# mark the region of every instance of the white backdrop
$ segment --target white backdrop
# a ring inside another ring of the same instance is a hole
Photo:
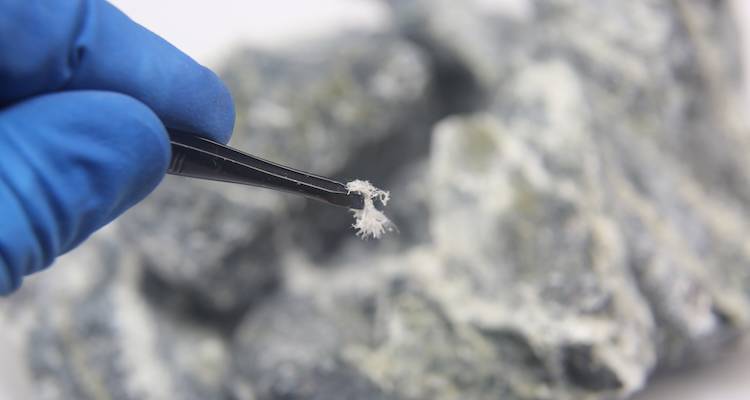
[[[203,64],[208,66],[215,65],[232,45],[238,43],[249,43],[262,47],[271,47],[281,45],[301,39],[323,35],[347,27],[375,28],[384,23],[386,10],[379,2],[367,0],[219,0],[214,1],[196,0],[112,0],[110,1],[136,21],[162,36]]]

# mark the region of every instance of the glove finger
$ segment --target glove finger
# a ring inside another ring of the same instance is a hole
[[[109,222],[147,195],[158,183],[165,173],[170,153],[169,142],[164,127],[158,118],[147,106],[128,96],[110,92],[78,91],[40,96],[17,104],[0,112],[0,293],[7,293],[18,287],[23,276],[39,270],[51,264],[55,257],[73,248],[96,230]]]
[[[67,89],[89,89],[119,92],[134,97],[150,107],[169,128],[201,134],[219,142],[228,142],[234,123],[234,110],[231,95],[218,77],[164,40],[131,20],[113,6],[102,0],[5,0],[0,5],[0,88],[0,106],[39,94]]]

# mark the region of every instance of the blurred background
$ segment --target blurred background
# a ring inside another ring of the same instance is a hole
[[[750,314],[750,136],[747,123],[748,92],[742,66],[750,53],[750,3],[740,0],[577,1],[573,0],[278,0],[176,1],[117,0],[112,2],[137,21],[219,73],[232,90],[238,112],[233,146],[275,161],[342,180],[367,179],[393,194],[387,212],[400,231],[377,242],[355,238],[350,214],[291,196],[257,189],[168,177],[148,199],[41,274],[28,278],[19,292],[0,303],[3,345],[0,349],[1,398],[83,399],[547,399],[729,400],[750,398],[750,348],[743,339]]]

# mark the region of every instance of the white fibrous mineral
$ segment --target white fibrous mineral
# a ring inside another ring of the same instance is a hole
[[[368,181],[362,180],[354,180],[346,184],[347,191],[361,194],[364,201],[364,205],[362,209],[351,209],[354,215],[355,222],[352,226],[357,230],[357,236],[364,239],[371,237],[377,239],[387,232],[392,231],[396,229],[395,225],[391,222],[385,214],[376,208],[375,201],[379,201],[385,207],[390,199],[390,193],[377,188]]]

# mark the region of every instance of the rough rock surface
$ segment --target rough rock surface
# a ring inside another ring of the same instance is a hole
[[[25,352],[39,398],[387,399],[618,399],[628,397],[660,373],[693,366],[717,356],[748,328],[750,303],[750,137],[739,106],[738,50],[725,1],[530,0],[512,12],[500,8],[491,14],[456,1],[393,0],[394,28],[374,36],[353,34],[278,54],[242,50],[228,61],[224,74],[237,100],[239,119],[235,145],[271,159],[343,179],[363,177],[392,192],[389,214],[402,231],[379,242],[354,239],[348,213],[259,190],[170,179],[153,196],[94,244],[66,260],[72,272],[66,280],[32,286],[3,308],[5,318],[17,318],[20,307],[34,310],[21,326],[30,333]]]

